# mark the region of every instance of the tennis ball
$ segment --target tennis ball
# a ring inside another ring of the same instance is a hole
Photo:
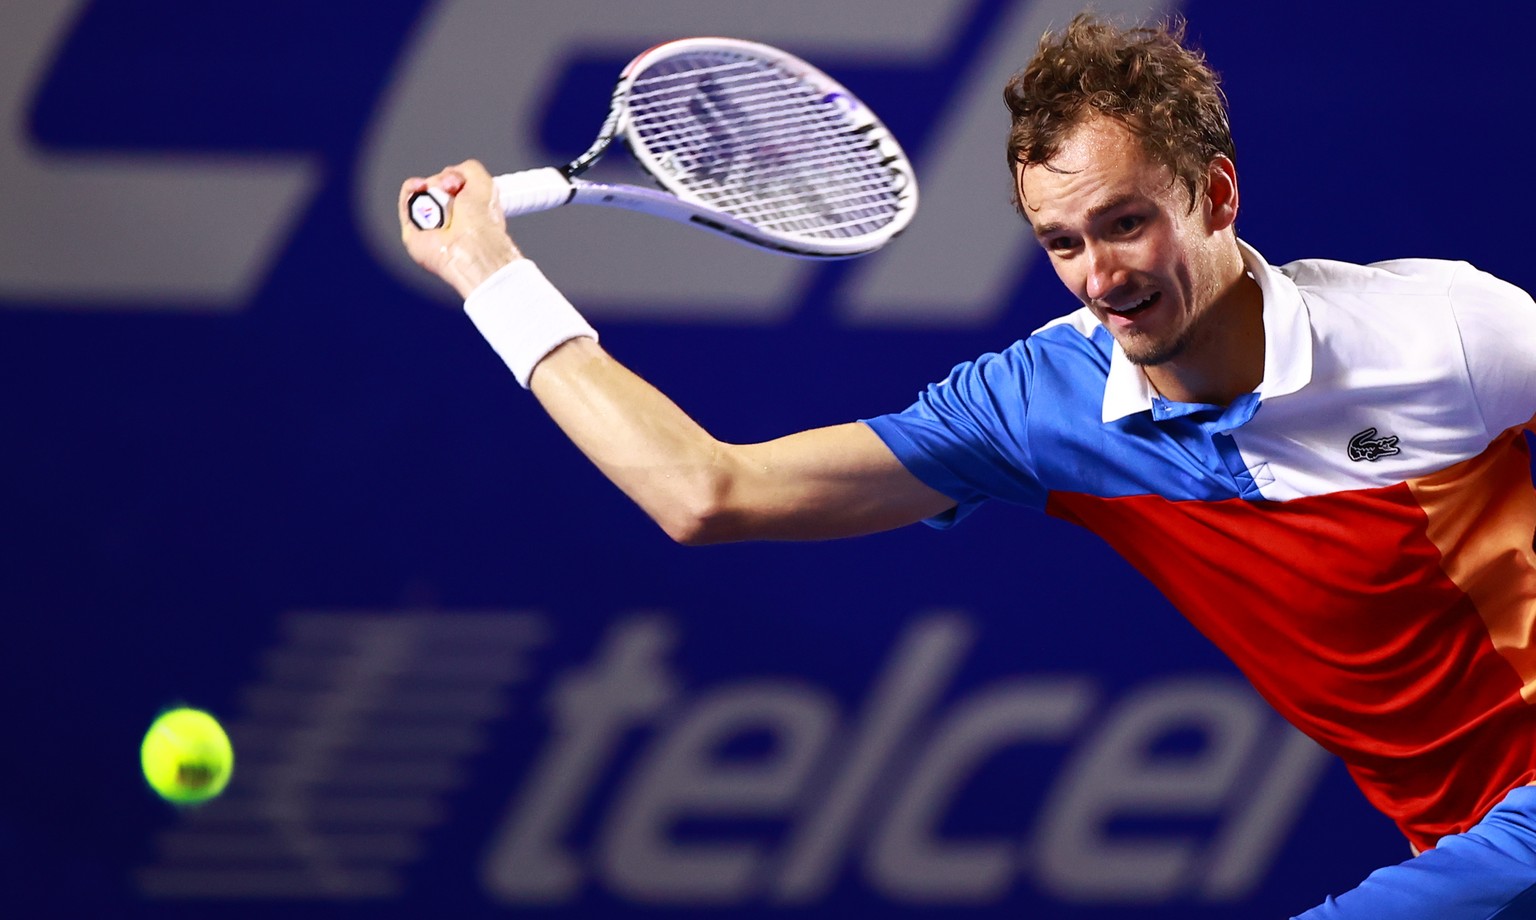
[[[233,750],[227,735],[218,721],[207,712],[190,708],[177,708],[162,713],[151,725],[141,744],[141,766],[147,783],[163,798],[176,804],[189,805],[206,801],[220,794],[228,783],[233,769]]]

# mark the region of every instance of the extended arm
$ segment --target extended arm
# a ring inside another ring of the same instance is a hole
[[[807,431],[761,444],[733,445],[716,440],[656,389],[618,363],[590,338],[576,337],[561,344],[533,365],[528,385],[548,413],[582,451],[674,539],[690,544],[752,539],[821,539],[868,533],[912,523],[952,507],[953,501],[915,479],[871,430],[857,422]],[[499,268],[522,256],[505,231],[484,168],[471,161],[427,179],[411,179],[402,187],[401,202],[430,184],[455,195],[453,223],[443,230],[420,232],[402,218],[403,240],[414,258],[467,296]]]

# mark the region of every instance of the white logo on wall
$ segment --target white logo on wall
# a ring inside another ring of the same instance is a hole
[[[376,260],[405,283],[444,297],[447,290],[410,265],[399,245],[394,201],[402,178],[474,155],[501,171],[562,163],[579,151],[548,151],[532,143],[549,98],[577,53],[605,48],[621,59],[656,41],[692,34],[726,34],[779,44],[826,65],[933,68],[946,60],[977,9],[972,0],[887,0],[876,17],[862,0],[780,0],[771,4],[728,4],[683,0],[608,5],[600,16],[571,16],[563,5],[506,4],[495,0],[440,0],[424,14],[366,130],[358,161],[338,178],[352,180],[358,223]],[[237,156],[51,154],[32,141],[30,107],[86,3],[74,2],[24,5],[0,32],[0,168],[10,179],[9,204],[33,224],[0,250],[0,303],[80,308],[228,312],[247,308],[321,187],[319,156],[255,151]],[[995,320],[1034,259],[1035,249],[1006,199],[999,147],[1004,125],[997,100],[1002,82],[1028,58],[1040,33],[1076,13],[1080,0],[1016,0],[966,60],[965,70],[933,115],[929,142],[914,151],[924,192],[918,220],[892,250],[860,261],[841,278],[833,309],[850,326],[979,326]],[[527,249],[568,292],[594,315],[764,324],[786,318],[824,268],[756,252],[641,216],[567,209],[518,221],[515,230]],[[1149,18],[1179,5],[1151,0],[1102,0],[1100,12]],[[559,117],[601,119],[607,100],[598,97],[590,110]]]
[[[485,613],[376,614],[308,613],[288,616],[284,624],[284,644],[266,655],[262,680],[243,695],[244,714],[229,726],[237,754],[236,775],[224,797],[193,810],[158,840],[158,861],[138,874],[139,887],[150,898],[366,900],[396,896],[404,886],[401,870],[421,855],[423,832],[446,821],[443,795],[466,784],[468,760],[485,745],[485,725],[520,707],[521,699],[508,691],[532,676],[531,653],[545,641],[543,621],[529,615]]]
[[[473,759],[488,725],[515,710],[519,731],[548,726],[486,849],[481,869],[488,895],[507,904],[577,905],[595,889],[636,905],[797,905],[824,901],[838,885],[854,884],[886,902],[961,906],[1004,902],[1025,885],[1066,903],[1240,902],[1263,880],[1320,778],[1328,755],[1280,721],[1247,687],[1222,675],[1184,675],[1152,681],[1111,698],[1095,678],[1080,674],[1012,675],[955,695],[950,690],[976,635],[972,621],[959,613],[926,614],[906,628],[853,704],[804,678],[747,674],[699,688],[671,664],[680,627],[662,615],[616,620],[586,661],[558,668],[547,682],[537,720],[527,697],[506,692],[532,676],[532,652],[546,643],[545,620],[530,614],[295,615],[232,732],[242,762],[228,796],[193,812],[159,840],[159,861],[138,876],[144,893],[157,898],[372,899],[399,894],[428,827],[450,821],[443,798],[472,781]],[[1011,834],[965,836],[940,829],[990,760],[1021,747],[1054,751],[1063,758]],[[1176,832],[1120,831],[1120,823],[1145,818],[1184,820]],[[721,756],[731,741],[755,734],[772,742],[749,756]],[[1199,750],[1161,753],[1158,744],[1180,731],[1199,735]],[[716,834],[677,834],[686,825],[729,828]]]
[[[53,153],[34,142],[30,128],[31,106],[82,12],[90,5],[83,0],[8,5],[0,35],[0,170],[7,178],[6,204],[11,215],[25,215],[25,226],[9,234],[0,248],[0,302],[84,308],[222,312],[243,309],[254,295],[321,184],[319,157],[256,151],[241,155]],[[122,79],[110,69],[97,67],[92,74],[98,80]],[[92,67],[92,62],[75,58],[71,66]]]

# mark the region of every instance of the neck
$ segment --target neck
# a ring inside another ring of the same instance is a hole
[[[1237,267],[1208,309],[1207,319],[1181,355],[1159,365],[1144,367],[1149,383],[1165,398],[1179,402],[1227,405],[1239,397],[1256,389],[1263,378],[1265,349],[1262,292],[1257,282],[1246,272],[1239,259]]]

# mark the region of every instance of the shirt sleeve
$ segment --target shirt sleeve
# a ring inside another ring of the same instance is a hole
[[[1047,497],[1030,464],[1027,437],[1029,359],[1022,342],[1002,353],[989,355],[957,366],[947,378],[926,388],[913,405],[903,411],[863,420],[887,445],[907,468],[925,484],[957,501],[954,508],[925,522],[945,530],[992,498],[1043,509]]]
[[[1536,304],[1524,290],[1468,265],[1460,266],[1450,289],[1451,308],[1460,334],[1475,399],[1490,438],[1512,427],[1530,425],[1536,413]]]

